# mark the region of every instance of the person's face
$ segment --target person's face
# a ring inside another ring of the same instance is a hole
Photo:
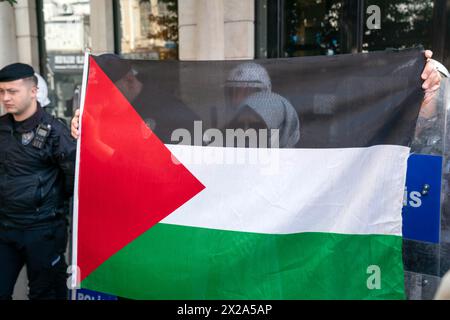
[[[16,81],[6,82],[0,82],[0,103],[3,107],[5,112],[15,115],[22,115],[32,106],[32,102],[36,100],[37,94],[37,87],[29,80],[21,79]]]
[[[231,109],[232,110],[236,110],[243,102],[246,98],[255,93],[259,91],[259,89],[258,88],[246,87],[234,87],[230,86],[232,87],[226,87],[225,90],[225,98],[227,107]]]
[[[115,84],[128,100],[131,102],[136,99],[136,98],[140,93],[142,90],[143,85],[142,84],[131,71],[119,80],[115,82]]]

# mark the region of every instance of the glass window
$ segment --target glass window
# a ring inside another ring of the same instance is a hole
[[[152,59],[161,60],[178,58],[178,13],[177,0],[118,0],[116,3],[116,10],[118,29],[118,39],[119,53],[126,58],[135,59]]]
[[[381,28],[372,30],[365,28],[363,39],[363,51],[383,50],[387,48],[407,48],[422,45],[426,48],[432,48],[433,30],[433,14],[434,0],[375,0],[370,2],[370,5],[376,5],[380,8],[381,18]]]
[[[77,101],[76,96],[81,85],[82,79],[84,56],[84,51],[86,47],[90,47],[90,38],[89,34],[90,0],[44,0],[40,2],[41,6],[42,31],[44,40],[43,45],[44,50],[43,63],[43,76],[47,80],[51,104],[46,107],[48,112],[56,116],[69,121],[73,113],[74,105]]]
[[[311,55],[331,55],[350,52],[355,46],[355,27],[357,19],[357,8],[356,1],[340,0],[265,0],[256,2],[256,13],[257,17],[256,30],[257,58],[306,56]]]
[[[448,1],[442,0],[375,0],[371,1],[359,0],[256,0],[256,58],[269,58],[314,55],[328,55],[355,52],[364,52],[394,48],[398,49],[414,47],[421,45],[434,51],[434,57],[448,65],[449,38],[445,31],[450,21],[448,17],[449,7]],[[381,29],[370,29],[367,23],[372,16],[372,12],[366,13],[367,9],[372,5],[379,6]]]
[[[299,56],[324,54],[331,55],[342,52],[340,46],[341,41],[339,20],[341,16],[342,1],[303,1],[291,0],[285,2],[285,27],[284,40],[285,44],[284,49],[286,56]]]

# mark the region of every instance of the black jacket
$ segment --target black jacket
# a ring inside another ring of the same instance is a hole
[[[22,122],[16,122],[10,114],[0,117],[0,224],[6,226],[29,228],[40,226],[56,219],[68,211],[68,199],[73,192],[76,152],[76,143],[65,125],[47,113],[38,104],[38,110],[33,116]],[[30,138],[36,135],[36,129],[40,124],[51,125],[50,133],[41,149],[34,147]]]

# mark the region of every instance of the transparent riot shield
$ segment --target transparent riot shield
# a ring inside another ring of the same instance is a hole
[[[443,77],[440,89],[433,101],[422,108],[419,117],[408,165],[408,171],[405,192],[403,216],[403,257],[405,269],[405,289],[407,298],[413,300],[424,300],[433,299],[442,277],[450,268],[450,212],[449,201],[450,161],[449,157],[450,139],[449,135],[450,123],[448,119],[448,110],[450,106],[450,79]]]

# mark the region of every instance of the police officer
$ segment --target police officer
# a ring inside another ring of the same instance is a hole
[[[24,64],[16,63],[0,69],[0,103],[6,112],[0,119],[0,299],[11,299],[15,283],[22,267],[26,265],[29,282],[29,299],[67,299],[65,251],[67,243],[67,224],[68,200],[73,191],[76,144],[69,131],[61,122],[44,112],[37,99],[37,79],[31,66]]]

